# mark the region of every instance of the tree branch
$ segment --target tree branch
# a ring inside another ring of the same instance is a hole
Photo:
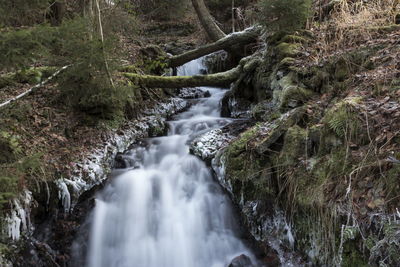
[[[236,46],[250,43],[256,41],[260,34],[261,34],[262,28],[261,26],[255,26],[245,30],[241,32],[233,33],[224,37],[213,43],[205,45],[196,49],[186,52],[180,55],[172,56],[169,60],[169,67],[175,67],[180,66],[194,59],[207,55],[216,51],[222,50]]]

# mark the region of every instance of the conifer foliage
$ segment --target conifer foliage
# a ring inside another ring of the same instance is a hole
[[[298,30],[304,28],[306,24],[307,20],[310,15],[312,2],[311,0],[262,0],[260,3],[261,10],[260,23],[264,25],[268,29],[274,31],[284,31],[289,32]]]

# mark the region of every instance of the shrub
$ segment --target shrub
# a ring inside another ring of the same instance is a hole
[[[113,88],[107,73],[107,67],[105,62],[107,59],[108,68],[111,73],[115,70],[114,63],[118,57],[118,44],[115,38],[109,33],[106,34],[107,38],[103,44],[97,34],[92,31],[89,20],[80,18],[65,22],[60,26],[57,35],[56,42],[53,47],[53,51],[55,63],[59,65],[72,65],[60,76],[60,87],[64,96],[68,103],[78,109],[94,115],[99,115],[102,117],[111,117],[120,111],[119,96]]]
[[[45,13],[50,4],[48,0],[0,0],[0,25],[11,26],[19,26],[23,25],[32,24],[43,21]]]
[[[283,31],[290,32],[305,28],[307,20],[310,14],[312,1],[310,0],[262,0],[260,4],[261,11],[260,22],[263,25],[268,29],[274,31]]]
[[[39,26],[29,29],[23,29],[15,31],[5,32],[0,33],[0,70],[4,69],[7,70],[17,70],[26,68],[38,59],[47,55],[47,46],[52,43],[52,39],[54,30],[50,27],[46,26]]]

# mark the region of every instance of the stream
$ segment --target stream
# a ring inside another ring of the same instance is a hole
[[[144,144],[125,153],[124,157],[129,167],[114,171],[114,178],[97,196],[90,232],[87,262],[88,267],[203,267],[226,267],[237,255],[246,254],[254,260],[251,252],[237,236],[240,230],[234,215],[231,202],[229,198],[214,179],[210,170],[203,161],[189,153],[189,142],[196,136],[209,130],[221,127],[229,123],[230,119],[220,117],[220,101],[227,90],[216,88],[203,87],[202,90],[210,92],[210,97],[197,99],[189,110],[176,116],[169,123],[169,131],[167,136],[145,139]],[[204,67],[199,59],[188,63],[178,70],[178,75],[199,75]]]

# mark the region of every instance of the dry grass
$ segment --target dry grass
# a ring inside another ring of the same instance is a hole
[[[374,39],[379,32],[386,26],[394,24],[395,16],[399,11],[400,0],[340,0],[329,14],[329,18],[323,21],[314,21],[309,24],[312,31],[316,33],[316,47],[317,55],[314,55],[317,62],[327,55],[331,55],[339,50],[349,49],[358,46]],[[315,8],[318,10],[318,6]]]

